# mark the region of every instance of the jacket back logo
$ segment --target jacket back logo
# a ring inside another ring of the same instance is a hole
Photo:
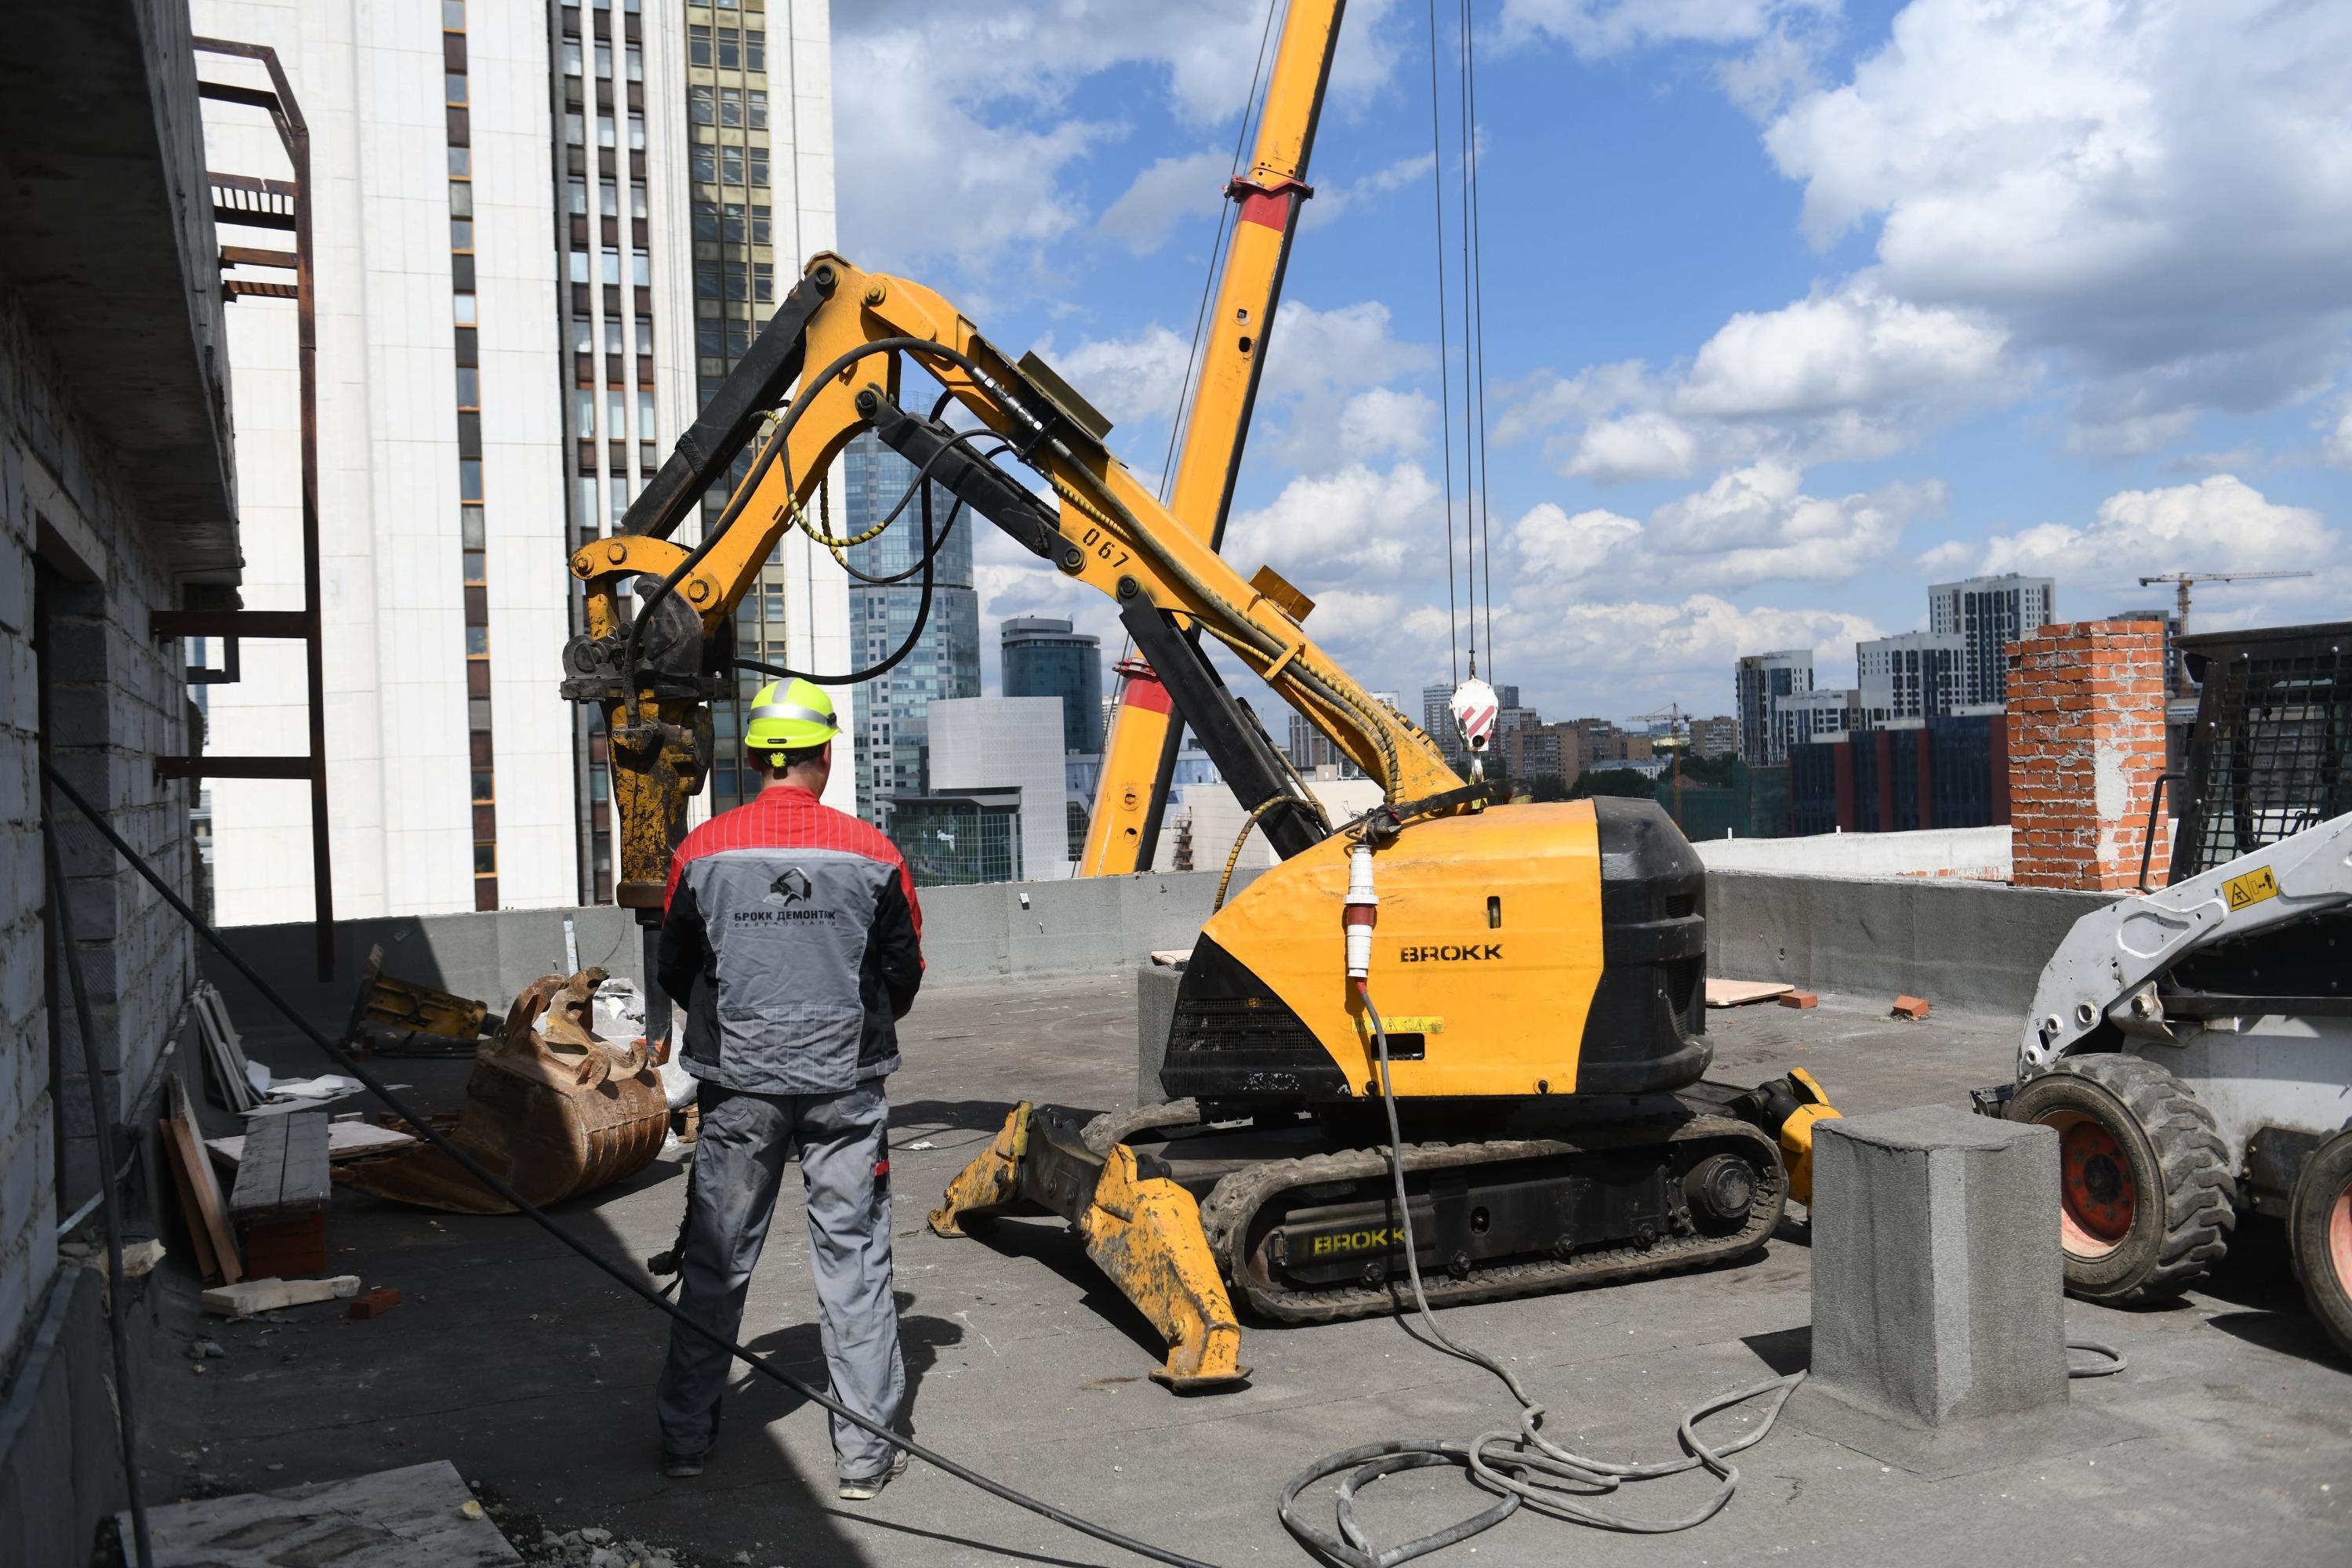
[[[790,868],[775,878],[762,900],[766,904],[781,906],[805,901],[813,893],[813,885],[809,878],[798,868]]]

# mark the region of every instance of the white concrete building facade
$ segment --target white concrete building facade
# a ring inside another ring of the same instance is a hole
[[[580,610],[563,560],[576,542],[611,531],[698,406],[698,312],[689,172],[688,16],[711,10],[667,0],[593,0],[583,7],[513,0],[192,0],[197,33],[273,47],[308,119],[311,143],[327,731],[336,914],[362,917],[569,904],[611,896],[602,737],[560,693],[562,652]],[[295,310],[291,301],[241,299],[229,310],[250,609],[297,609],[301,591]],[[831,244],[829,70],[793,60],[830,48],[822,4],[745,0],[728,16],[765,28],[792,94],[763,132],[780,244]],[[225,925],[301,920],[311,910],[307,793],[301,784],[219,779],[211,787],[215,909]],[[208,750],[228,753],[300,753],[306,747],[301,647],[248,643],[239,682],[208,688]],[[829,668],[846,658],[846,603],[837,570],[778,585],[798,625],[791,654]],[[274,132],[256,111],[207,103],[207,156],[213,167],[276,175],[284,166]],[[236,81],[258,68],[225,61],[207,71]],[[782,579],[811,552],[783,551]]]
[[[1020,879],[1025,880],[1051,880],[1068,877],[1072,867],[1065,807],[1066,788],[1062,745],[1064,722],[1062,700],[1055,697],[980,697],[930,700],[928,706],[930,795],[1012,787],[1020,791]]]

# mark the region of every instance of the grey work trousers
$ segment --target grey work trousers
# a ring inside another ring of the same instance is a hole
[[[679,1307],[696,1321],[730,1339],[739,1339],[749,1285],[763,1245],[787,1158],[797,1151],[803,1174],[812,1267],[833,1397],[877,1425],[897,1428],[907,1389],[893,1291],[889,1190],[886,1173],[887,1104],[879,1079],[832,1095],[770,1096],[702,1084]],[[666,1364],[655,1394],[667,1453],[696,1456],[711,1447],[732,1357],[681,1325],[673,1324]],[[895,1451],[880,1438],[835,1415],[832,1434],[838,1474],[850,1480],[869,1478],[888,1469]]]

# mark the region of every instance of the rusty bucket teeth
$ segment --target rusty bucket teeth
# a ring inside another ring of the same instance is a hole
[[[451,1142],[541,1207],[600,1188],[641,1171],[662,1149],[670,1116],[655,1055],[640,1042],[623,1047],[593,1033],[593,996],[606,972],[594,967],[568,977],[548,974],[523,990],[510,1008],[501,1035],[479,1046]],[[458,1214],[512,1213],[507,1203],[436,1148],[427,1146],[388,1160],[349,1166],[341,1176],[349,1185],[383,1197]]]

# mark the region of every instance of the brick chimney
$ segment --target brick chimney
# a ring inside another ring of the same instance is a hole
[[[2006,647],[2009,769],[2012,836],[2012,882],[2021,886],[2118,891],[2137,887],[2154,789],[2166,765],[2164,628],[2157,622],[2094,621],[2047,625]],[[2168,826],[2159,821],[2149,868],[2151,885],[2160,885],[2168,866]]]

